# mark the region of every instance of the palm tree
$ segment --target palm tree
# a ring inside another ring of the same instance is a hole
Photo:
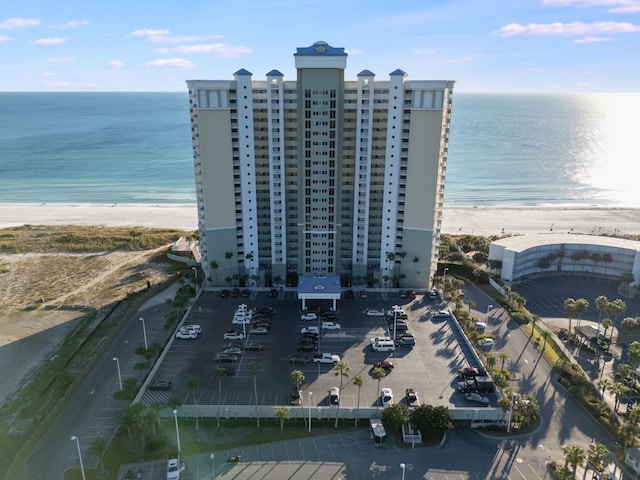
[[[225,375],[225,371],[222,369],[215,369],[213,373],[214,378],[218,380],[218,398],[217,405],[218,403],[217,414],[217,427],[220,428],[220,412],[222,397],[221,398],[222,383],[222,379]]]
[[[640,365],[640,342],[634,341],[629,344],[627,348],[627,358],[629,363],[634,370]]]
[[[501,371],[503,371],[505,362],[507,360],[510,358],[508,354],[504,352],[500,352],[498,355],[498,357],[501,361]]]
[[[536,323],[540,320],[540,316],[537,314],[533,314],[531,315],[532,327],[530,337],[530,338],[533,337],[534,333],[535,333]]]
[[[340,377],[340,391],[342,391],[344,378],[347,378],[349,375],[350,368],[346,362],[341,360],[334,366],[334,375]],[[339,412],[340,406],[340,402],[338,402],[335,421],[334,428],[338,429]]]
[[[617,321],[618,316],[626,311],[626,303],[620,299],[616,299],[609,303],[609,308],[608,313],[613,314],[614,318],[613,317],[614,325],[618,322]]]
[[[217,269],[219,268],[219,264],[214,260],[213,259],[210,263],[210,266],[213,271],[214,269],[214,283],[217,287]]]
[[[604,328],[603,337],[606,338],[606,336],[607,330],[613,326],[613,321],[609,318],[603,318],[601,322],[602,327]],[[612,338],[613,333],[613,329],[612,328],[611,336]]]
[[[151,427],[152,431],[152,435],[155,437],[157,430],[160,428],[162,421],[161,411],[163,407],[163,405],[159,403],[154,403],[145,411],[145,418],[148,423]]]
[[[596,308],[599,312],[598,325],[599,328],[601,321],[603,311],[604,312],[608,309],[609,302],[608,298],[604,295],[601,295],[597,297],[596,296],[595,303]]]
[[[588,455],[587,459],[588,463],[592,465],[596,471],[601,472],[603,468],[603,462],[609,452],[603,443],[595,442],[589,445]]]
[[[604,379],[600,379],[597,383],[597,387],[601,390],[601,394],[604,398],[604,395],[605,391],[610,389],[612,385],[612,383],[609,379],[605,378]]]
[[[354,379],[353,383],[358,387],[358,391],[357,406],[355,418],[355,426],[357,427],[358,423],[358,419],[360,402],[360,395],[362,386],[364,383],[364,377],[360,375],[359,375],[354,378]]]
[[[571,464],[574,477],[576,473],[577,467],[583,465],[585,460],[585,454],[584,449],[577,445],[572,445],[570,446],[563,446],[562,448],[565,455],[565,462],[564,467],[567,468],[568,464]]]
[[[229,263],[230,269],[231,274],[233,275],[233,267],[231,261],[232,256],[233,258],[233,252],[225,252],[225,259],[227,259]],[[229,283],[231,283],[230,281]]]
[[[385,370],[382,368],[378,367],[373,369],[372,376],[373,378],[378,381],[378,393],[380,393],[380,383],[382,378],[385,378],[386,374]],[[376,413],[378,410],[380,401],[379,400],[379,396],[376,402]]]
[[[289,408],[280,406],[282,407],[277,407],[274,411],[274,417],[275,417],[279,420],[280,424],[280,430],[282,435],[283,432],[284,422],[290,418],[290,412]]]
[[[543,343],[542,351],[544,352],[546,348],[546,344],[548,339],[551,335],[551,333],[550,331],[546,329],[542,329],[540,333],[544,340],[544,345]]]
[[[187,388],[189,392],[191,392],[194,405],[194,410],[196,422],[196,429],[197,431],[199,426],[198,423],[198,418],[199,416],[197,410],[197,401],[195,393],[199,387],[198,379],[193,377],[188,379],[187,384]]]
[[[487,352],[484,356],[486,365],[488,370],[492,370],[495,365],[497,359],[495,355],[493,353]]]
[[[104,460],[109,448],[109,444],[108,440],[102,437],[99,437],[91,442],[89,449],[89,453],[95,457],[98,463],[99,468],[102,473],[104,470]]]
[[[306,379],[302,371],[298,370],[293,370],[290,375],[292,380],[295,384],[299,392],[300,391],[302,382]],[[300,398],[301,399],[300,404],[302,416],[305,426],[307,425],[307,421],[304,412],[304,408],[302,400],[302,394]]]
[[[260,428],[259,407],[258,399],[257,384],[257,376],[262,370],[262,365],[256,362],[253,362],[250,366],[250,371],[253,376],[254,384],[254,390],[256,402],[256,413],[257,427]]]
[[[470,313],[470,310],[476,306],[476,302],[472,299],[468,299],[470,300],[467,300],[468,309],[468,313]]]
[[[614,410],[616,413],[619,407],[620,397],[626,392],[628,388],[625,384],[618,382],[614,382],[612,386],[608,388],[614,396]]]
[[[406,257],[407,253],[403,251],[396,253],[396,256],[400,258],[400,276],[402,276],[402,267],[403,259]],[[631,281],[630,283],[632,283]]]

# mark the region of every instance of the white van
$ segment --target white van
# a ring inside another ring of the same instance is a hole
[[[389,340],[390,341],[380,341],[372,343],[371,347],[373,351],[380,352],[385,352],[394,351],[395,349],[395,345],[393,341]]]

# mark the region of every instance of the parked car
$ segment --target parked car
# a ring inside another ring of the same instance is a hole
[[[394,328],[394,324],[392,322],[389,326],[389,330],[392,331],[395,327],[396,332],[405,332],[408,330],[408,326],[406,322],[397,322]]]
[[[172,381],[168,380],[161,379],[154,382],[149,385],[148,389],[151,390],[171,390],[172,388]]]
[[[214,375],[218,372],[219,372],[223,375],[227,376],[231,376],[234,375],[235,371],[232,367],[224,366],[217,366],[214,370]]]
[[[167,472],[166,476],[167,480],[173,480],[180,479],[182,473],[185,469],[184,463],[180,463],[178,458],[170,458],[167,462]]]
[[[297,348],[298,353],[299,352],[316,352],[318,348],[317,344],[311,343],[300,343]]]
[[[232,320],[232,324],[236,325],[249,324],[252,322],[252,317],[248,315],[240,314],[235,314]]]
[[[484,322],[476,322],[475,325],[475,327],[478,331],[483,332],[486,330],[487,324]]]
[[[235,341],[233,342],[228,342],[223,345],[223,350],[225,349],[237,347],[235,348],[242,348],[243,346],[242,342]]]
[[[442,320],[447,319],[450,317],[450,313],[448,311],[444,310],[441,310],[437,312],[432,316],[432,320]]]
[[[389,360],[385,360],[383,361],[375,362],[373,365],[374,368],[382,368],[387,373],[394,369],[395,366],[393,362]]]
[[[488,398],[483,396],[478,393],[466,393],[465,395],[465,399],[469,401],[479,403],[484,405],[488,405],[490,402]]]
[[[278,290],[274,288],[271,288],[269,292],[269,297],[276,298],[274,297],[278,297]]]
[[[246,298],[250,296],[251,294],[251,290],[249,289],[243,289],[241,293],[241,296],[244,298]]]
[[[341,358],[337,355],[329,353],[321,353],[313,356],[313,362],[316,363],[332,363],[334,364],[339,362]]]
[[[300,330],[300,334],[304,335],[307,334],[312,334],[319,335],[319,330],[317,326],[312,326],[308,327],[304,327]]]
[[[263,325],[264,326],[259,326],[251,327],[250,330],[250,334],[257,335],[265,335],[269,333],[269,329],[268,327]]]
[[[408,295],[410,299],[414,299],[416,298],[416,294],[415,290],[409,290],[408,293]]]
[[[271,317],[275,314],[275,310],[271,307],[259,307],[255,310],[255,314],[259,314],[266,315],[269,317]]]
[[[229,330],[223,335],[223,339],[228,340],[243,340],[245,335],[241,332],[237,330]]]
[[[341,329],[341,325],[338,323],[331,321],[324,321],[326,322],[322,322],[321,327],[323,330],[330,330],[337,331]]]
[[[339,405],[340,399],[340,389],[337,387],[332,387],[329,392],[329,401],[330,405]]]
[[[197,334],[198,334],[202,333],[202,329],[201,325],[197,324],[188,324],[180,328],[182,328],[182,329],[194,332]]]
[[[365,290],[364,290],[360,292],[360,298],[364,300],[365,299],[367,299],[368,295],[367,291]]]
[[[372,345],[376,343],[388,341],[391,341],[391,338],[387,336],[378,336],[370,339],[370,344]]]
[[[240,291],[239,288],[235,288],[231,290],[230,295],[232,297],[238,297],[240,295]]]
[[[215,361],[218,363],[236,363],[238,360],[238,355],[231,354],[222,352],[218,352],[215,357]]]
[[[301,335],[298,340],[299,345],[306,344],[310,344],[317,345],[318,343],[318,337],[313,335]]]
[[[406,330],[403,334],[399,335],[397,339],[396,340],[396,345],[402,347],[412,347],[416,345],[416,343],[415,338],[413,334],[407,333],[407,331]]]
[[[484,368],[474,367],[467,367],[461,368],[457,370],[458,376],[461,378],[468,378],[478,376],[482,376],[486,375],[486,371]]]
[[[245,345],[244,349],[247,351],[260,351],[264,350],[264,345],[263,343],[253,342],[249,342]]]
[[[385,314],[384,310],[371,308],[366,310],[366,316],[369,317],[383,317],[386,315]]]
[[[495,340],[491,338],[482,338],[478,340],[477,345],[480,347],[490,347],[494,346],[495,342]]]
[[[220,297],[225,298],[229,296],[230,294],[230,290],[226,289],[224,289],[219,292]]]
[[[406,395],[406,400],[408,405],[411,406],[419,405],[420,403],[419,397],[415,389],[411,388],[407,388],[405,393]]]
[[[380,398],[381,404],[385,407],[389,406],[393,404],[393,393],[391,388],[383,388],[381,391]]]
[[[318,318],[317,314],[313,312],[307,312],[302,314],[301,315],[301,321],[316,321]]]
[[[289,356],[289,360],[291,364],[307,364],[311,361],[310,357],[302,355],[294,355],[296,354]]]
[[[233,346],[235,347],[231,347],[223,349],[223,353],[235,355],[241,355],[243,350],[242,349],[241,347],[237,347]]]
[[[430,300],[437,300],[437,292],[434,290],[432,289],[427,292],[427,295]]]
[[[178,330],[175,335],[176,340],[177,339],[196,339],[198,335],[198,334],[192,331],[186,330]]]
[[[242,456],[238,454],[236,455],[229,455],[227,459],[228,462],[231,463],[238,463],[242,461]]]
[[[478,387],[474,377],[472,378],[468,378],[463,381],[457,383],[457,390],[462,393],[475,392],[477,393],[478,389]]]

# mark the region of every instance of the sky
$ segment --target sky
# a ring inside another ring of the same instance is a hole
[[[186,79],[232,80],[234,72],[242,68],[252,72],[254,80],[264,80],[267,72],[277,68],[287,80],[295,80],[294,52],[321,40],[348,53],[345,79],[353,81],[361,70],[371,70],[378,80],[387,80],[389,73],[399,68],[407,73],[409,80],[456,80],[456,92],[529,93],[640,92],[640,0],[279,0],[192,0],[188,2],[137,0],[23,0],[3,3],[0,13],[0,91],[186,91]]]

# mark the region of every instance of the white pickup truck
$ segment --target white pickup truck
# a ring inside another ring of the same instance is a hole
[[[322,353],[320,354],[314,354],[312,359],[314,363],[329,363],[334,364],[339,362],[341,358],[337,355],[329,353]]]

